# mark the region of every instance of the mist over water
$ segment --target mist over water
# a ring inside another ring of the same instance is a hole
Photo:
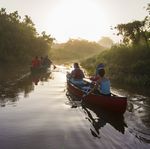
[[[9,81],[7,75],[6,80],[1,80],[0,89],[0,149],[57,149],[61,148],[68,149],[81,149],[79,148],[95,149],[99,148],[108,149],[114,148],[119,149],[126,148],[124,149],[132,148],[130,149],[139,148],[146,149],[150,148],[150,101],[149,97],[138,95],[140,94],[133,94],[121,89],[112,88],[112,91],[117,94],[128,97],[128,106],[124,115],[119,117],[113,114],[107,113],[107,112],[92,106],[84,105],[76,101],[71,100],[70,98],[66,96],[66,69],[58,67],[57,69],[42,74],[34,75],[26,74],[20,79],[16,79]]]

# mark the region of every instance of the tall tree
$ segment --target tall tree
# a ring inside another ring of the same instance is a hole
[[[22,62],[26,62],[30,61],[33,56],[38,55],[48,55],[52,45],[53,39],[50,35],[46,35],[45,31],[44,34],[40,35],[36,32],[36,29],[30,17],[26,15],[24,19],[22,20],[17,11],[7,14],[5,8],[1,8],[0,11],[0,58],[0,62],[9,62],[7,63],[14,62],[18,62],[18,60],[20,64]]]
[[[139,45],[139,44],[143,43],[143,40],[147,46],[148,47],[149,47],[150,31],[150,5],[149,3],[146,10],[149,12],[149,15],[145,17],[145,19],[141,21],[135,21],[125,24],[119,24],[114,28],[118,30],[118,31],[117,35],[119,36],[120,34],[123,38],[123,43],[127,45],[131,44],[135,45]]]

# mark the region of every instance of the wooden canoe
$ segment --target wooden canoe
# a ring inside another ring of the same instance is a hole
[[[67,79],[67,88],[68,92],[84,102],[89,104],[91,105],[98,106],[98,107],[108,111],[113,112],[120,114],[122,114],[126,111],[127,105],[127,97],[122,97],[115,95],[114,94],[110,96],[106,96],[98,94],[91,93],[84,98],[83,99],[84,92],[80,87],[76,86]]]

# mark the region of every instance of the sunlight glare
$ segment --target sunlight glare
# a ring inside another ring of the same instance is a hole
[[[55,31],[55,35],[53,35],[58,41],[62,39],[66,40],[70,38],[82,38],[90,40],[96,40],[101,39],[99,38],[108,32],[104,29],[107,23],[107,13],[104,13],[104,11],[101,7],[101,6],[96,3],[96,1],[88,0],[64,0],[56,6],[51,12],[52,12],[49,17],[48,27],[50,31],[51,32]]]

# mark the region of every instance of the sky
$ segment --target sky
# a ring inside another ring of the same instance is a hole
[[[148,0],[0,0],[0,8],[6,8],[6,12],[8,13],[12,12],[17,11],[22,18],[26,15],[30,16],[39,34],[43,31],[55,38],[57,42],[65,42],[71,39],[85,39],[91,41],[96,41],[100,40],[103,36],[112,38],[115,41],[119,40],[117,36],[112,34],[116,31],[110,30],[111,26],[114,27],[118,24],[131,22],[135,20],[142,20],[149,13],[144,9],[150,1]]]

